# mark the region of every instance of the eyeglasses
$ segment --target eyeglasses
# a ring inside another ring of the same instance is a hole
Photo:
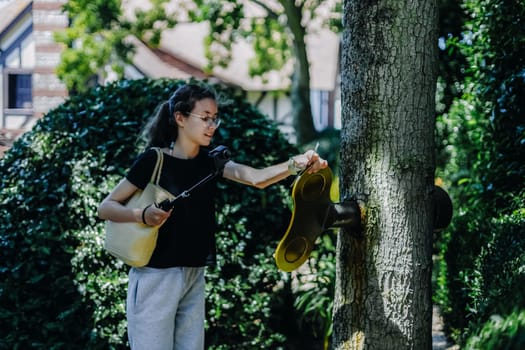
[[[213,127],[218,128],[221,123],[221,119],[219,117],[215,117],[205,116],[198,114],[189,112],[188,115],[191,116],[201,119],[206,125],[208,127]]]

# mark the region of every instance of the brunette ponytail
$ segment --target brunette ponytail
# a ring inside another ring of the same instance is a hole
[[[145,128],[144,134],[145,134],[147,141],[147,148],[154,147],[159,147],[161,148],[168,147],[172,141],[176,139],[178,133],[178,129],[173,116],[170,112],[169,101],[165,101],[158,106],[153,116]]]

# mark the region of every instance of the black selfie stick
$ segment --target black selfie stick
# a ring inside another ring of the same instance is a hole
[[[164,210],[165,211],[171,210],[174,206],[176,201],[180,198],[186,198],[190,196],[190,192],[199,186],[205,183],[221,173],[225,165],[230,159],[231,154],[228,148],[225,146],[220,145],[215,148],[208,153],[209,157],[213,158],[215,167],[214,171],[202,179],[190,188],[182,192],[178,195],[172,200],[167,199],[159,203],[155,203],[155,206]]]

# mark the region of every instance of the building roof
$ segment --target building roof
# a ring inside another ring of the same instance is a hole
[[[152,49],[135,37],[131,36],[126,39],[126,41],[135,47],[135,55],[133,59],[133,63],[137,69],[141,71],[146,76],[153,78],[161,78],[161,77],[177,79],[187,79],[191,77],[200,78],[205,78],[208,76],[202,70],[188,62],[185,61],[172,54],[165,52],[162,48]]]
[[[0,38],[4,33],[12,24],[19,15],[23,13],[23,12],[32,2],[32,0],[23,0],[7,1],[3,0],[5,1],[0,1]]]

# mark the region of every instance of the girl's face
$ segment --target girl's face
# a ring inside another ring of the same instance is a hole
[[[206,98],[196,102],[194,107],[188,116],[181,117],[179,124],[179,136],[183,135],[191,141],[200,146],[208,146],[211,142],[211,140],[220,122],[218,115],[218,108],[215,99]]]

